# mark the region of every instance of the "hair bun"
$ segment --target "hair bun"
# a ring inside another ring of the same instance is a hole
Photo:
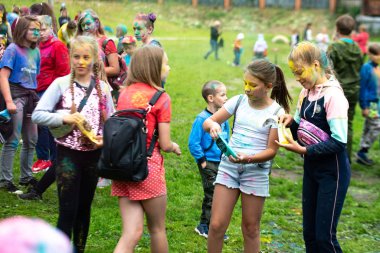
[[[153,13],[149,13],[148,16],[149,20],[153,23],[154,23],[156,19],[156,15]]]

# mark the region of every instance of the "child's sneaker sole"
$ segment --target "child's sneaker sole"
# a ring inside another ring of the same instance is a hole
[[[200,232],[197,227],[193,230],[197,233],[197,234],[203,237],[208,238],[208,235]]]
[[[370,166],[374,165],[374,162],[371,160],[367,161],[369,160],[364,159],[358,155],[356,153],[356,160],[357,158],[356,162],[363,165]]]

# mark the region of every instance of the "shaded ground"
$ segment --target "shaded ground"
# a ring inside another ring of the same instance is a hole
[[[380,178],[375,176],[370,176],[359,171],[352,171],[351,180],[359,184],[359,186],[351,184],[347,192],[352,196],[355,201],[371,203],[375,201],[379,198],[379,193],[367,188],[369,186],[375,185],[380,183]],[[283,178],[293,182],[296,182],[302,180],[303,171],[295,171],[287,170],[276,168],[272,168],[271,176],[277,178]]]

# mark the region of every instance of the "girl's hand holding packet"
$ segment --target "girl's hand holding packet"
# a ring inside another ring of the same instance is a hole
[[[100,146],[102,143],[102,138],[96,135],[92,129],[90,124],[89,124],[85,119],[76,124],[76,125],[78,128],[82,133],[84,135],[92,142],[95,144]]]
[[[294,141],[291,133],[290,128],[285,127],[285,125],[280,123],[278,126],[278,131],[279,143],[284,144],[288,144],[292,141]]]

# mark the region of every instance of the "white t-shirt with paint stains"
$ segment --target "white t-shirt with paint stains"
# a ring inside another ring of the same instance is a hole
[[[242,95],[243,97],[237,109],[235,117],[236,117],[232,136],[229,142],[229,144],[236,153],[255,154],[266,149],[268,141],[270,129],[273,128],[277,128],[277,117],[285,113],[284,109],[275,101],[271,105],[264,109],[255,109],[250,106],[248,102],[248,98],[246,95]],[[238,100],[241,95],[237,95],[228,100],[224,105],[224,107],[228,113],[233,114]]]

